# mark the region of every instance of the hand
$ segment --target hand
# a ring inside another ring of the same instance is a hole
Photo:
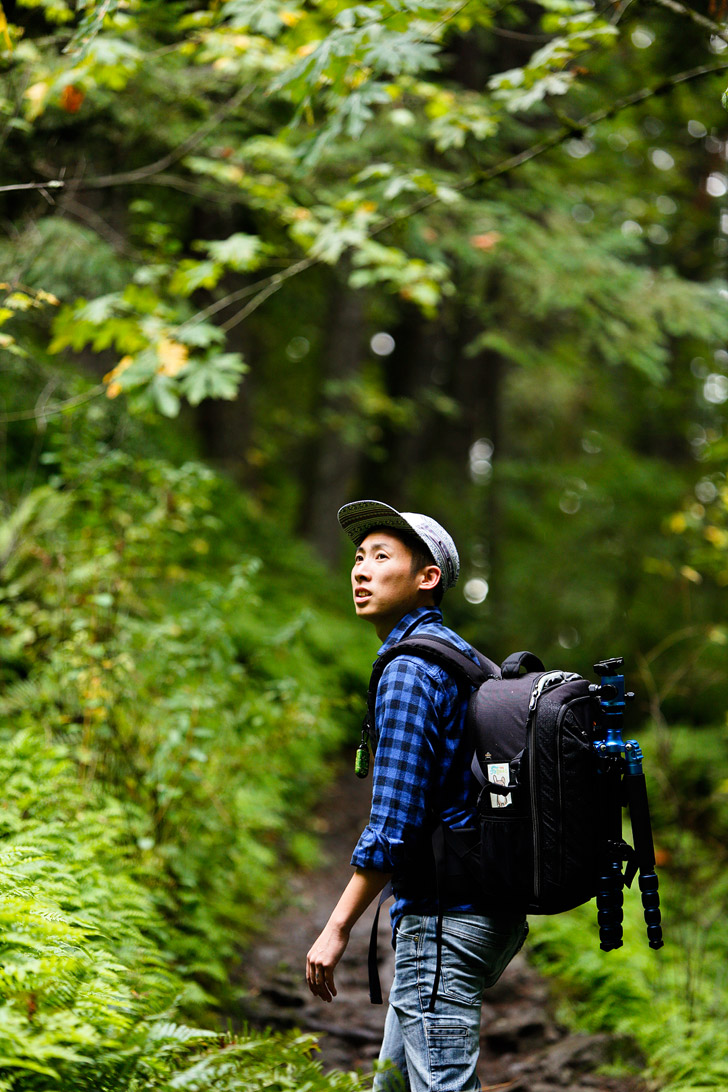
[[[306,969],[306,979],[311,993],[329,1003],[337,993],[334,980],[334,969],[341,958],[347,946],[351,929],[361,915],[390,879],[390,875],[375,870],[357,868],[337,904],[327,924],[307,954]]]
[[[308,952],[306,964],[306,977],[308,986],[312,993],[326,1002],[331,1002],[337,993],[334,978],[334,970],[345,950],[349,939],[348,932],[339,931],[329,923]]]

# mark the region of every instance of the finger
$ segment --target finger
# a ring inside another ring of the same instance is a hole
[[[306,977],[310,988],[315,992],[322,977],[321,971],[317,965],[311,961],[307,959]]]
[[[333,986],[333,979],[331,972],[327,972],[324,968],[316,964],[312,964],[310,969],[309,982],[309,987],[312,993],[327,1002],[332,1000],[332,994],[329,988],[329,981]]]

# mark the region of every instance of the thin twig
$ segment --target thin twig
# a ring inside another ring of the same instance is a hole
[[[245,319],[274,293],[279,290],[288,279],[319,263],[321,259],[317,257],[308,257],[296,263],[285,270],[272,276],[268,285],[264,288],[243,308],[222,325],[221,329],[226,332],[233,328]]]
[[[74,199],[69,194],[62,201],[60,210],[88,224],[98,237],[105,239],[116,252],[127,257],[139,259],[141,256],[139,251],[129,245],[128,241],[108,223],[94,210]]]
[[[51,405],[44,405],[41,409],[35,408],[31,410],[18,411],[0,415],[0,425],[19,421],[44,419],[91,400],[96,397],[106,389],[103,384],[99,384],[82,395],[78,395]]]
[[[94,189],[127,184],[145,180],[154,175],[160,174],[197,147],[206,136],[218,126],[225,116],[236,109],[256,89],[250,85],[242,88],[210,117],[205,123],[178,146],[159,159],[142,167],[126,172],[82,180],[79,184],[84,189]]]
[[[0,186],[0,193],[30,190],[42,190],[63,188],[66,184],[63,180],[56,179],[42,182],[15,184]]]

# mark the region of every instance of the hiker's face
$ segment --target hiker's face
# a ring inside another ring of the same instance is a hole
[[[374,531],[366,537],[357,549],[352,574],[352,584],[354,603],[357,615],[372,622],[382,640],[404,615],[417,607],[432,601],[432,590],[439,580],[441,570],[432,565],[413,571],[412,553],[398,538],[384,531]]]

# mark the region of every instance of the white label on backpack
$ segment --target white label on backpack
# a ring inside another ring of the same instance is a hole
[[[488,773],[488,780],[505,788],[510,783],[510,769],[508,763],[489,763],[487,767]],[[512,797],[510,793],[506,795],[501,795],[490,792],[491,807],[496,808],[503,808],[512,804]]]

